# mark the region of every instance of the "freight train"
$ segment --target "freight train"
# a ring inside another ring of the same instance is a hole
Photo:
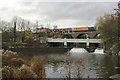
[[[91,31],[95,31],[95,28],[93,27],[77,27],[73,28],[68,28],[56,29],[59,31],[63,32],[67,31],[74,32],[84,32]]]

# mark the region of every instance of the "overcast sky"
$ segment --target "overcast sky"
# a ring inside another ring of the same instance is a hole
[[[85,1],[81,0],[51,0],[51,2],[48,0],[14,0],[4,0],[0,2],[0,19],[9,21],[10,20],[14,17],[12,16],[18,16],[31,21],[32,22],[38,21],[42,24],[46,24],[57,25],[60,27],[65,27],[82,26],[91,26],[95,24],[97,17],[101,16],[108,13],[115,13],[114,8],[117,8],[117,2],[120,0],[90,0],[92,1],[84,0]]]

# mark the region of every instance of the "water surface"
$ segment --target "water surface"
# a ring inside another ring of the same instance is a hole
[[[76,78],[78,77],[78,73],[81,78],[108,78],[113,75],[118,74],[120,74],[120,56],[111,55],[99,54],[88,53],[82,54],[75,56],[72,55],[67,53],[51,54],[47,53],[49,54],[38,54],[41,56],[45,56],[48,62],[47,62],[46,66],[45,70],[46,68],[46,77],[49,78],[65,78],[71,74],[70,77],[72,78]]]

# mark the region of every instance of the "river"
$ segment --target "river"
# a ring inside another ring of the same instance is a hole
[[[83,53],[78,55],[78,54],[74,56],[69,53],[49,54],[50,53],[46,54],[40,54],[38,55],[45,56],[48,61],[48,63],[47,63],[45,68],[46,74],[46,78],[65,78],[69,76],[69,77],[74,78],[80,77],[81,78],[109,78],[111,76],[116,74],[120,74],[120,56],[113,55],[101,54],[87,53]],[[73,53],[71,54],[75,54],[77,53]]]

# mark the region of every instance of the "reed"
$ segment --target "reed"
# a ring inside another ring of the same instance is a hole
[[[46,77],[45,72],[45,67],[46,61],[44,57],[40,56],[35,56],[30,60],[32,61],[26,61],[22,58],[20,58],[20,56],[15,52],[9,51],[5,51],[2,56],[3,56],[3,62],[4,64],[2,68],[2,77],[5,78],[9,79],[10,78],[16,78],[20,79],[21,78],[44,78]]]
[[[83,67],[82,60],[79,60],[75,62],[76,70],[76,78],[79,80],[81,79],[81,71],[82,69],[81,68]]]
[[[14,78],[18,78],[18,76],[16,72],[16,69],[14,69],[8,66],[4,66],[2,70],[2,78],[8,78],[6,79]]]
[[[18,78],[34,78],[32,79],[37,78],[37,75],[31,70],[29,66],[23,65],[21,67],[17,69],[17,72]]]
[[[31,66],[30,66],[32,70],[36,73],[38,79],[39,78],[45,78],[46,77],[45,72],[45,67],[46,61],[44,57],[40,56],[34,56],[31,60]]]

